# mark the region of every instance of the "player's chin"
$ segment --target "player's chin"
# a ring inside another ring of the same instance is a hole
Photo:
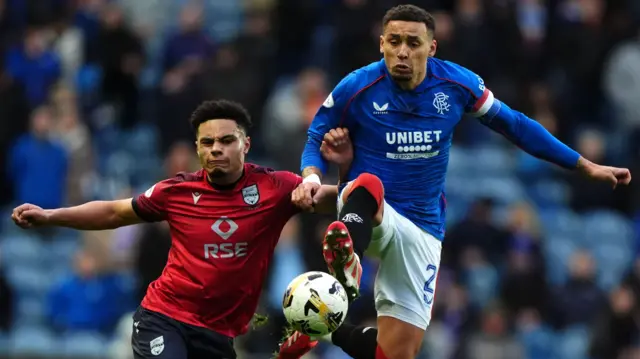
[[[411,81],[413,77],[412,73],[393,73],[391,76],[394,81],[399,82],[407,82]]]
[[[209,170],[209,176],[213,178],[221,178],[226,176],[227,175],[227,171],[225,169],[218,167],[216,167]]]

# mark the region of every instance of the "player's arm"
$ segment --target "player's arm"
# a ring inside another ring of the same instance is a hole
[[[339,191],[338,190],[338,186],[334,185],[322,185],[314,197],[314,212],[320,214],[336,214],[336,205]]]
[[[456,81],[464,85],[466,94],[465,105],[466,112],[475,117],[484,125],[507,138],[511,142],[518,146],[526,152],[538,158],[551,162],[568,169],[576,169],[581,155],[560,141],[551,134],[540,124],[518,111],[514,110],[494,97],[493,93],[486,87],[482,78],[465,68],[452,64],[453,74]]]
[[[579,153],[560,141],[545,129],[541,124],[522,113],[512,109],[507,105],[499,100],[494,98],[492,93],[487,88],[487,95],[485,95],[484,103],[480,103],[484,98],[479,98],[479,103],[474,107],[479,109],[472,113],[483,124],[506,138],[529,154],[568,169],[575,169],[586,160],[581,157]]]
[[[531,155],[568,169],[577,169],[584,175],[592,179],[610,183],[614,189],[619,184],[628,185],[631,180],[631,174],[628,169],[599,165],[588,160],[553,136],[540,124],[518,111],[514,110],[494,97],[488,89],[484,89],[483,93],[476,100],[471,112],[474,116],[478,117],[483,124],[502,135]]]
[[[301,169],[302,175],[306,183],[310,181],[320,184],[322,176],[326,171],[328,163],[323,157],[320,149],[324,135],[333,129],[341,125],[341,118],[350,96],[351,89],[355,80],[355,73],[352,73],[343,79],[334,89],[317,112],[308,130],[308,138],[301,159]]]
[[[127,199],[108,201],[95,201],[72,207],[49,210],[44,210],[47,218],[48,225],[73,228],[80,230],[101,230],[112,229],[139,223],[144,222],[135,212],[132,205],[132,198]]]
[[[175,179],[170,179],[158,183],[142,194],[136,197],[127,199],[110,201],[95,201],[72,207],[46,210],[31,204],[24,204],[14,209],[11,217],[17,225],[23,228],[28,228],[40,226],[52,226],[67,227],[82,230],[102,230],[111,229],[143,222],[161,221],[166,219],[168,194]]]

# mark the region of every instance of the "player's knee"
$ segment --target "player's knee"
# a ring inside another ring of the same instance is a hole
[[[375,199],[377,204],[379,208],[384,198],[384,188],[382,183],[380,179],[376,176],[372,174],[368,173],[362,173],[354,180],[351,186],[351,191],[352,191],[359,187],[365,188]]]
[[[416,326],[395,318],[386,316],[378,316],[378,344],[380,349],[388,359],[412,359],[416,358],[420,350],[424,336],[424,330]]]
[[[419,346],[417,349],[411,346],[407,345],[398,344],[392,346],[379,343],[377,348],[376,359],[414,359],[418,356],[419,350]]]

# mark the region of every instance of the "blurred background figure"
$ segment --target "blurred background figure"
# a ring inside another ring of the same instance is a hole
[[[71,205],[90,200],[121,198],[140,191],[160,179],[197,168],[194,137],[187,120],[194,108],[204,99],[227,98],[244,103],[253,117],[251,162],[297,172],[309,122],[338,80],[349,72],[378,59],[382,13],[401,0],[197,0],[0,0],[0,358],[130,358],[131,314],[150,283],[161,274],[171,246],[168,227],[161,224],[134,226],[106,232],[82,233],[67,230],[24,232],[9,223],[9,212],[16,203],[31,202],[47,208]],[[470,118],[463,120],[454,137],[446,189],[448,225],[431,326],[427,332],[419,359],[634,359],[640,357],[640,187],[634,181],[629,188],[610,190],[524,154]],[[428,0],[421,4],[436,16],[437,57],[454,61],[480,74],[498,98],[526,112],[557,137],[579,150],[586,158],[640,170],[640,10],[639,1],[569,0],[543,1]],[[238,341],[240,358],[266,358],[275,350],[282,333],[281,295],[285,284],[305,270],[326,270],[320,251],[322,231],[333,218],[303,215],[289,222],[277,247],[259,311],[271,318]],[[349,320],[357,324],[374,322],[373,287],[377,262],[365,260],[361,299],[351,307]],[[311,354],[318,359],[346,359],[340,350],[322,345]],[[331,170],[325,183],[338,181]]]

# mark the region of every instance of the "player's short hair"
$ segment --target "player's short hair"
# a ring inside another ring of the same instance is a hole
[[[251,118],[246,108],[239,103],[232,101],[222,99],[218,100],[211,100],[201,103],[192,114],[190,120],[193,130],[197,135],[199,127],[201,124],[210,120],[219,120],[223,119],[235,121],[240,129],[247,133],[252,125]]]
[[[408,4],[398,5],[388,10],[382,19],[383,30],[390,21],[397,21],[420,22],[425,24],[427,28],[431,33],[435,33],[435,18],[427,11],[417,6]]]

